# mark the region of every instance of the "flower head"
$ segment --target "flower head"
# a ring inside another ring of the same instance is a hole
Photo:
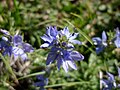
[[[97,47],[96,48],[96,53],[98,54],[103,51],[106,46],[107,46],[107,41],[106,43],[107,39],[107,36],[104,30],[102,33],[102,38],[98,37],[96,37],[92,38],[92,39],[94,43]]]
[[[47,30],[46,34],[42,37],[41,38],[46,42],[40,46],[43,47],[51,47],[51,49],[49,53],[47,58],[46,63],[48,65],[54,62],[55,61],[57,61],[57,66],[59,70],[61,65],[65,71],[66,72],[68,72],[69,66],[74,69],[76,70],[77,68],[74,61],[79,61],[84,59],[84,56],[78,52],[73,50],[74,47],[73,44],[81,44],[81,42],[77,40],[74,39],[78,36],[78,33],[72,33],[72,34],[70,33],[68,28],[66,26],[63,30],[57,31],[57,29],[52,27],[49,27]]]
[[[34,51],[33,47],[29,44],[24,42],[23,41],[22,36],[20,35],[14,35],[12,42],[14,45],[12,49],[12,53],[14,56],[15,61],[17,59],[20,57],[22,60],[26,60],[27,59],[27,55],[26,52],[30,52],[29,53]]]
[[[22,60],[26,60],[27,59],[27,55],[26,52],[33,52],[34,49],[33,48],[30,44],[26,43],[24,43],[21,35],[13,35],[15,36],[10,35],[10,33],[8,31],[0,29],[0,33],[1,31],[4,35],[2,38],[1,42],[0,40],[0,50],[3,55],[8,55],[9,56],[13,55],[15,60],[19,58],[19,56]]]
[[[116,88],[116,84],[115,79],[113,75],[111,73],[107,72],[108,78],[108,80],[104,79],[103,78],[102,83],[105,87],[104,86],[103,90],[113,90],[111,89]]]

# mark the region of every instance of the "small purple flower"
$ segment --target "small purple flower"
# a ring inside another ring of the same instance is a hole
[[[45,90],[44,87],[44,86],[48,84],[48,78],[47,78],[43,75],[38,75],[37,78],[39,81],[34,84],[35,86],[40,87],[40,90]]]
[[[56,60],[57,62],[57,66],[59,70],[61,65],[65,71],[66,72],[68,72],[69,66],[74,69],[76,70],[77,68],[74,62],[75,61],[79,61],[84,59],[84,56],[78,52],[77,51],[73,51],[74,46],[72,45],[75,44],[83,44],[79,41],[74,39],[78,36],[78,33],[72,33],[72,34],[70,33],[68,28],[66,26],[63,30],[57,31],[57,29],[53,27],[49,27],[48,29],[47,27],[47,31],[45,35],[41,37],[45,42],[45,43],[40,46],[43,48],[49,47],[51,46],[50,54],[49,52],[46,62],[47,66],[48,65],[52,63]]]
[[[116,84],[115,79],[113,75],[111,73],[107,72],[108,78],[107,80],[105,79],[102,80],[102,84],[106,87],[103,88],[103,90],[113,90],[111,89],[116,88],[117,85]]]
[[[116,33],[114,40],[115,46],[118,48],[120,48],[120,32],[119,28],[117,28],[115,29]]]
[[[14,55],[14,58],[15,60],[19,58],[19,56],[22,60],[26,60],[27,59],[27,55],[26,52],[33,52],[34,49],[33,48],[30,44],[26,43],[24,43],[21,35],[17,35],[11,36],[9,32],[5,30],[1,29],[0,28],[0,33],[1,31],[4,35],[3,37],[2,35],[2,40],[0,42],[0,50],[3,55],[8,55],[9,56]]]
[[[42,48],[46,48],[53,45],[54,43],[57,39],[58,32],[56,27],[53,27],[51,26],[47,28],[46,34],[43,34],[45,35],[40,38],[42,39],[46,42],[40,46]]]
[[[27,55],[26,52],[30,52],[29,53],[34,51],[33,47],[29,44],[28,43],[24,43],[21,35],[16,35],[13,37],[13,41],[12,41],[14,45],[12,49],[12,54],[13,52],[14,58],[15,60],[19,58],[19,56],[22,60],[26,60],[27,59]]]
[[[104,30],[102,33],[102,38],[96,37],[92,38],[92,39],[94,43],[97,47],[96,48],[96,53],[98,54],[103,51],[106,46],[107,46],[107,41],[106,43],[107,39],[107,36]]]
[[[61,48],[56,47],[52,47],[50,53],[48,55],[46,63],[48,65],[52,63],[56,60],[57,62],[57,66],[59,70],[61,65],[62,65],[62,66],[66,73],[67,71],[68,73],[69,66],[75,70],[77,70],[77,68],[74,62],[75,61],[79,61],[84,59],[84,56],[78,52],[76,51],[71,51],[65,50]]]

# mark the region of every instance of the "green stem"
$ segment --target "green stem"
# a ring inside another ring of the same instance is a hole
[[[57,84],[45,86],[45,88],[55,87],[64,86],[72,86],[78,84],[87,84],[91,82],[85,81],[81,82],[71,82],[67,83]]]
[[[8,70],[12,75],[15,82],[16,83],[18,84],[18,80],[11,67],[7,59],[6,61],[5,59],[1,53],[0,52],[0,56],[2,60],[6,66],[6,67]]]
[[[41,72],[39,72],[27,75],[17,79],[20,80],[25,78],[28,78],[34,76],[41,75],[45,74],[45,71]]]

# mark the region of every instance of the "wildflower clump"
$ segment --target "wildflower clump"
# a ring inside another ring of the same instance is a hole
[[[0,31],[3,35],[1,38],[0,44],[0,48],[1,52],[4,56],[7,55],[11,57],[13,55],[14,56],[14,60],[18,60],[16,59],[21,58],[23,60],[29,59],[28,58],[26,53],[28,52],[29,53],[34,51],[33,47],[29,44],[24,42],[23,41],[23,40],[21,35],[13,35],[15,36],[9,35],[11,34],[7,31],[2,29]]]

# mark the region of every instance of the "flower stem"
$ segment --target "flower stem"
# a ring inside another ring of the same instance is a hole
[[[57,87],[62,86],[72,86],[78,84],[87,84],[91,82],[85,81],[81,82],[72,82],[59,84],[49,85],[45,86],[45,88]]]
[[[28,78],[34,76],[41,75],[45,74],[45,71],[41,71],[43,72],[39,72],[27,75],[17,79],[20,80],[25,78]]]

